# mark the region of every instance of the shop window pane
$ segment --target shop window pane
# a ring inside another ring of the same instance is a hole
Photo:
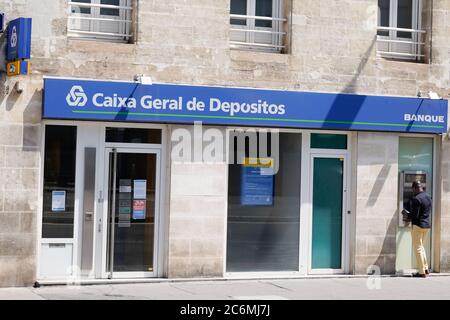
[[[230,12],[231,14],[242,15],[247,15],[247,0],[231,0],[230,8]],[[234,25],[246,25],[246,20],[244,19],[232,19],[231,18],[230,23]]]
[[[347,135],[329,134],[322,134],[312,133],[311,136],[311,148],[330,149],[347,149]]]
[[[279,157],[276,157],[276,149],[268,147],[268,157],[254,146],[249,145],[253,139],[247,139],[245,154],[238,154],[236,139],[233,147],[235,156],[235,162],[229,165],[228,213],[227,234],[227,272],[277,271],[297,271],[299,267],[299,243],[300,187],[301,135],[292,133],[280,133],[279,138]],[[267,161],[265,166],[252,165],[248,162],[243,164],[236,164],[237,159],[243,157],[247,159],[253,154],[250,150],[256,150],[256,158],[273,159],[273,168],[279,168],[275,175],[262,175],[263,170],[267,169]],[[272,140],[268,139],[266,143],[270,146]]]
[[[117,16],[121,15],[120,14],[119,9],[107,8],[101,8],[100,11],[100,15]],[[101,0],[101,4],[108,5],[112,5],[119,6],[120,4],[120,0]]]
[[[426,184],[426,192],[433,197],[433,138],[405,137],[399,137],[399,152],[398,167],[399,173],[403,171],[422,171],[428,173]],[[410,270],[416,267],[416,260],[412,245],[411,227],[398,227],[396,241],[397,241],[396,250],[396,271]],[[424,246],[428,260],[431,261],[431,232],[429,232],[424,242]],[[396,224],[398,219],[396,219]]]
[[[120,128],[106,127],[106,142],[132,143],[140,143],[161,144],[161,129],[151,129],[129,128]]]
[[[399,171],[423,171],[428,173],[428,179],[430,179],[429,183],[427,182],[427,191],[431,196],[432,191],[433,153],[433,138],[402,137],[399,138],[399,139]]]
[[[256,16],[271,17],[273,17],[273,9],[272,0],[259,0],[261,1],[256,1]],[[256,20],[256,24],[255,22],[256,27],[264,27],[271,28],[272,26],[272,21],[262,20]]]
[[[411,0],[398,0],[398,6],[397,23],[397,27],[400,28],[412,29],[413,1]],[[403,38],[411,38],[412,34],[409,32],[399,32],[398,31],[397,36]]]
[[[390,15],[390,0],[378,0],[378,26],[387,27],[389,27]],[[384,36],[389,36],[389,31],[378,31],[377,35]]]
[[[76,127],[72,126],[58,126],[46,125],[45,142],[43,204],[42,238],[73,238],[74,210],[75,176],[76,142]]]
[[[72,7],[72,13],[90,14],[91,14],[91,8],[87,7],[75,6],[74,4]],[[74,2],[85,3],[91,3],[91,0],[77,0]]]

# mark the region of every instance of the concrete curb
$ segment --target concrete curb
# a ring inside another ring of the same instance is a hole
[[[247,281],[259,281],[290,280],[297,280],[301,279],[305,280],[320,279],[359,279],[357,278],[366,279],[372,277],[371,275],[311,275],[307,276],[291,276],[265,277],[257,276],[259,277],[242,276],[219,278],[196,278],[182,279],[178,278],[172,279],[163,278],[141,279],[92,279],[76,281],[58,280],[53,281],[49,280],[36,281],[34,287],[37,288],[42,286],[85,285],[87,286],[92,285],[126,284],[139,284],[162,283],[173,283],[218,282]],[[379,275],[380,278],[411,278],[411,275]],[[428,275],[431,277],[450,277],[450,273],[435,273]]]

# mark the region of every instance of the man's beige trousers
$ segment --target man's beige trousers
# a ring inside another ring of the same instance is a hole
[[[423,245],[424,241],[425,238],[429,230],[430,229],[427,229],[421,228],[413,224],[412,229],[412,236],[413,248],[416,256],[418,273],[419,272],[421,274],[425,274],[425,270],[428,270],[428,266],[425,249]]]

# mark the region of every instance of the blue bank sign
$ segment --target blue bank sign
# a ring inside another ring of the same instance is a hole
[[[32,18],[17,18],[17,19],[10,21],[7,28],[7,35],[6,58],[7,61],[11,61],[19,59],[29,59],[31,52],[31,34]]]
[[[192,123],[199,120],[205,124],[327,129],[386,131],[436,133],[444,133],[447,129],[447,100],[429,100],[431,99],[320,93],[217,87],[160,84],[144,85],[132,82],[120,82],[46,78],[44,85],[44,96],[43,119],[67,119],[115,121],[175,123]]]

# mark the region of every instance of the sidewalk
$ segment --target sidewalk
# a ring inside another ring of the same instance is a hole
[[[89,300],[106,299],[125,299],[182,300],[236,300],[319,299],[406,299],[450,299],[450,276],[433,276],[425,279],[402,277],[363,278],[291,279],[269,280],[228,280],[222,281],[168,282],[133,284],[119,284],[74,286],[49,286],[38,288],[0,288],[0,299],[18,299],[41,300],[66,299],[85,299]]]

